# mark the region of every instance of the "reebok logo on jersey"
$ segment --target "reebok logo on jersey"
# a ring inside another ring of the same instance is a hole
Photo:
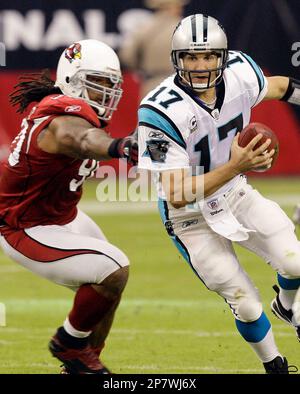
[[[183,222],[182,224],[182,228],[186,228],[192,225],[194,225],[198,223],[198,219],[193,219],[195,220],[188,220]]]
[[[70,105],[72,106],[68,106],[65,108],[65,112],[79,112],[81,110],[81,106],[77,105]]]
[[[162,139],[164,136],[165,135],[161,132],[152,131],[149,133],[149,137],[152,138]]]

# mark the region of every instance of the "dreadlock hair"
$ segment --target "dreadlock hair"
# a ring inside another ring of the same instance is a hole
[[[22,74],[19,78],[19,83],[14,86],[14,91],[9,95],[9,99],[10,103],[14,106],[18,106],[17,113],[23,113],[31,102],[37,102],[48,95],[55,94],[62,94],[61,90],[57,87],[54,86],[55,82],[51,78],[50,71],[49,69],[45,69],[38,73],[30,73]]]

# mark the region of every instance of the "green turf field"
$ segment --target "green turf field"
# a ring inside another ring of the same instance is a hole
[[[116,373],[239,373],[263,373],[262,367],[252,350],[237,333],[232,315],[227,305],[216,294],[209,292],[197,278],[175,248],[164,231],[157,212],[105,214],[96,213],[92,214],[93,219],[99,224],[111,241],[126,252],[131,261],[131,275],[103,354],[103,361]],[[48,340],[64,319],[72,303],[72,292],[35,276],[7,258],[1,252],[0,269],[0,302],[5,304],[7,311],[7,325],[0,328],[0,373],[59,373],[59,362],[51,356],[47,349]],[[269,304],[274,296],[272,286],[275,282],[275,273],[262,260],[238,247],[237,251],[243,265],[260,290],[266,312],[272,323],[279,348],[292,364],[300,365],[300,345],[297,341],[293,329],[277,320],[270,312]],[[285,179],[255,182],[259,190],[273,197],[278,197],[289,215],[291,215],[294,203],[300,195],[300,178]],[[86,202],[94,198],[96,182],[87,184]]]

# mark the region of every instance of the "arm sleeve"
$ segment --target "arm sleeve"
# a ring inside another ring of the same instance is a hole
[[[160,171],[184,168],[189,168],[189,158],[186,150],[161,130],[159,130],[150,126],[140,125],[138,129],[139,153],[139,161],[138,168],[154,171]],[[163,152],[161,149],[162,145],[164,147]]]
[[[138,113],[139,126],[138,130],[139,148],[139,168],[155,171],[160,171],[173,169],[188,168],[189,166],[189,157],[186,148],[186,143],[180,129],[170,117],[164,112],[150,105],[147,104],[140,107]]]

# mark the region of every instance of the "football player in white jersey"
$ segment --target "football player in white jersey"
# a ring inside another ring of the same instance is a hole
[[[237,134],[250,122],[251,109],[263,100],[280,99],[300,105],[300,82],[290,78],[279,76],[266,78],[258,65],[246,54],[236,51],[228,51],[226,34],[218,21],[210,16],[196,14],[184,18],[173,32],[171,57],[176,73],[165,80],[142,100],[139,110],[139,167],[154,172],[159,194],[159,209],[168,234],[195,273],[208,289],[216,292],[227,302],[233,313],[238,331],[251,346],[263,364],[267,374],[286,374],[290,372],[286,358],[281,355],[275,343],[270,322],[264,312],[258,291],[248,275],[240,265],[232,245],[232,240],[260,256],[278,272],[278,296],[272,302],[272,311],[280,318],[294,327],[300,340],[300,328],[295,321],[292,310],[295,294],[300,284],[300,244],[295,235],[292,222],[275,202],[266,199],[248,184],[243,172],[247,166],[236,167],[236,172],[230,170],[230,165],[235,158]],[[271,165],[262,165],[266,169]]]

